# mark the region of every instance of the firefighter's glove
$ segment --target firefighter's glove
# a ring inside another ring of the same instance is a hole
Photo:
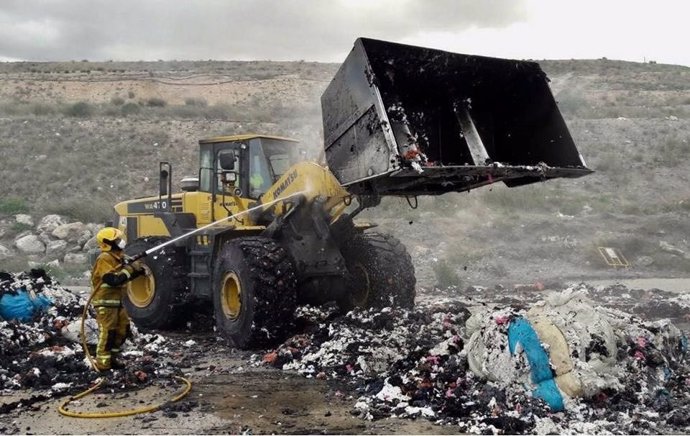
[[[129,268],[131,268],[132,272],[130,280],[132,280],[136,278],[141,276],[145,276],[148,274],[148,270],[144,266],[143,262],[137,260],[130,265]]]

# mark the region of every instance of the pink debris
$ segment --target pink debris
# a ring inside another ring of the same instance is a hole
[[[500,325],[504,325],[508,323],[509,321],[509,317],[507,316],[499,316],[495,318],[495,320],[496,324]]]
[[[441,357],[433,355],[435,356],[427,356],[426,358],[426,362],[431,363],[435,365],[438,365],[440,361],[440,358]]]

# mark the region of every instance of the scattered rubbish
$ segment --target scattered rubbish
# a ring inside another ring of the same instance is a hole
[[[687,335],[668,320],[648,321],[644,317],[650,307],[681,321],[690,308],[690,299],[683,295],[627,288],[621,285],[593,288],[583,284],[545,294],[489,289],[422,294],[416,309],[353,310],[343,316],[335,306],[301,307],[295,312],[300,330],[277,348],[252,356],[252,364],[271,366],[343,386],[332,395],[340,401],[351,401],[353,414],[369,421],[386,418],[425,419],[440,425],[454,425],[464,433],[675,433],[687,431],[690,404],[690,364]],[[0,321],[0,390],[37,389],[35,399],[4,404],[3,412],[32,407],[35,402],[81,392],[99,376],[88,368],[80,342],[74,342],[74,327],[79,325],[84,299],[43,277],[43,286],[29,275],[1,275],[8,290],[23,286],[51,299],[55,303],[42,312],[36,312],[30,321]],[[195,366],[209,344],[202,338],[180,340],[158,334],[142,333],[134,329],[134,337],[122,350],[128,369],[114,373],[113,388],[135,389]],[[599,302],[619,303],[625,299],[625,311]],[[183,413],[182,409],[164,409],[169,415]],[[218,371],[214,364],[202,366],[210,372]],[[86,322],[87,335],[96,331]],[[185,403],[175,407],[193,407]]]
[[[0,272],[0,290],[3,296],[14,295],[25,290],[51,301],[51,305],[33,313],[28,319],[0,320],[0,390],[43,389],[41,398],[71,395],[83,390],[98,378],[99,374],[93,371],[85,358],[79,333],[83,308],[86,300],[64,288],[42,270],[32,270],[27,273],[13,274]],[[129,369],[112,374],[114,386],[135,386],[151,382],[155,379],[181,373],[178,368],[168,360],[159,357],[171,356],[179,349],[190,350],[193,344],[177,344],[157,334],[143,334],[134,329],[134,338],[124,344],[122,356]],[[89,345],[96,344],[98,330],[94,318],[89,318],[84,325]],[[24,407],[27,402],[15,402],[13,406],[3,405],[8,411],[18,407]]]
[[[614,248],[608,247],[598,247],[599,253],[604,259],[607,265],[617,267],[628,267],[629,264],[627,260],[619,250]]]
[[[370,421],[387,417],[426,418],[438,424],[458,425],[463,433],[503,433],[586,432],[595,421],[601,431],[631,433],[641,431],[640,422],[644,421],[646,432],[659,433],[682,430],[681,419],[664,411],[690,407],[690,400],[685,393],[690,382],[690,363],[687,358],[687,336],[668,321],[646,321],[635,315],[593,304],[588,297],[592,289],[579,284],[529,305],[517,304],[500,307],[488,304],[466,304],[446,299],[420,303],[416,309],[353,310],[342,317],[327,309],[308,307],[298,309],[299,324],[307,326],[303,332],[289,339],[276,349],[254,358],[254,363],[295,371],[307,377],[336,379],[350,383],[360,394],[353,407],[354,414]]]
[[[65,338],[73,343],[82,344],[81,333],[81,321],[77,320],[76,322],[71,322],[62,327],[59,333]],[[94,318],[87,318],[84,323],[84,332],[86,336],[86,342],[90,345],[96,345],[98,340],[98,324]]]
[[[9,273],[0,272],[0,319],[9,320],[17,320],[24,322],[31,320],[35,313],[43,311],[53,303],[47,296],[40,293],[45,286],[51,284],[51,280],[42,269],[33,269],[28,273],[22,273],[16,276]]]

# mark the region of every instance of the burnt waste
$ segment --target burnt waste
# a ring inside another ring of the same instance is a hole
[[[651,434],[687,432],[690,407],[690,368],[687,333],[680,330],[667,320],[651,321],[617,309],[597,306],[592,312],[609,327],[606,334],[589,329],[576,319],[556,319],[569,342],[574,373],[581,379],[584,394],[567,398],[565,411],[555,412],[542,400],[533,395],[529,377],[529,365],[522,353],[511,357],[507,352],[507,327],[512,319],[533,315],[524,301],[509,305],[494,305],[489,301],[452,292],[419,302],[416,309],[354,310],[342,316],[335,308],[300,307],[297,313],[298,323],[304,329],[274,349],[252,358],[257,365],[267,365],[319,379],[346,382],[358,393],[351,413],[369,421],[389,418],[426,419],[436,424],[457,426],[460,432],[480,434],[569,433]],[[572,304],[594,306],[588,298],[594,293],[611,294],[609,289],[597,289],[581,284],[560,291],[545,304],[562,305],[566,314]],[[472,371],[467,357],[477,358],[471,346],[470,324],[483,343],[482,366],[496,371],[487,379]],[[561,312],[554,309],[554,319]]]
[[[690,372],[687,332],[641,308],[646,300],[650,307],[663,307],[662,316],[690,313],[688,296],[644,293],[622,287],[595,288],[582,284],[555,290],[550,296],[475,288],[464,290],[420,290],[415,310],[393,308],[356,310],[343,314],[334,306],[299,307],[296,314],[297,333],[275,348],[252,355],[252,364],[273,367],[323,381],[353,393],[351,413],[367,421],[391,418],[427,420],[437,425],[452,426],[459,432],[476,434],[573,433],[645,434],[687,433],[690,416]],[[16,274],[0,273],[0,292],[13,295],[23,289],[50,299],[51,304],[33,315],[29,321],[0,320],[0,391],[7,393],[23,393],[24,399],[3,403],[0,413],[31,409],[32,404],[81,392],[102,376],[91,370],[74,330],[80,323],[85,300],[41,271]],[[565,398],[565,411],[555,413],[547,403],[533,394],[529,364],[523,353],[509,354],[508,332],[512,320],[523,318],[533,320],[546,315],[560,328],[568,344],[573,373],[581,383],[581,395]],[[137,389],[193,367],[217,346],[219,339],[143,333],[135,329],[123,352],[128,369],[108,373],[110,382],[119,389]],[[94,332],[87,322],[87,337]],[[233,352],[221,347],[218,352]],[[165,413],[179,413],[176,408]]]
[[[111,385],[120,390],[137,389],[144,385],[153,383],[158,379],[181,373],[168,359],[160,359],[173,353],[168,341],[160,335],[139,333],[134,328],[134,335],[123,347],[122,357],[127,366],[127,370],[109,371],[98,373],[92,369],[85,355],[78,335],[85,299],[61,285],[42,270],[37,269],[17,274],[0,271],[0,297],[7,295],[16,295],[21,292],[30,292],[34,298],[42,297],[49,300],[49,305],[33,312],[30,319],[22,321],[15,319],[0,319],[0,391],[8,393],[14,391],[32,392],[30,397],[3,403],[0,412],[5,413],[17,408],[26,408],[37,402],[78,393],[93,385],[100,377],[106,376],[106,386]],[[91,355],[95,355],[95,346],[93,312],[86,328]]]

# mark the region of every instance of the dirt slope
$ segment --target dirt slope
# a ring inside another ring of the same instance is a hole
[[[551,86],[581,153],[595,174],[578,180],[562,180],[511,190],[499,185],[465,194],[420,199],[420,209],[410,211],[403,200],[385,199],[380,207],[366,212],[361,217],[377,222],[404,241],[413,252],[421,285],[548,281],[577,276],[684,276],[690,272],[687,214],[690,209],[690,97],[690,68],[677,66],[600,60],[540,62],[552,81]],[[5,133],[0,140],[0,179],[6,181],[0,215],[10,228],[17,207],[8,207],[8,201],[38,218],[50,212],[71,215],[82,221],[101,222],[111,217],[110,206],[118,201],[155,192],[158,160],[174,162],[173,179],[197,173],[197,139],[222,134],[261,132],[298,137],[314,157],[322,147],[319,96],[339,65],[301,62],[179,62],[89,63],[0,63],[0,128]],[[631,264],[627,269],[609,269],[597,249],[602,246],[619,249]],[[11,248],[16,231],[7,231],[0,243]]]

